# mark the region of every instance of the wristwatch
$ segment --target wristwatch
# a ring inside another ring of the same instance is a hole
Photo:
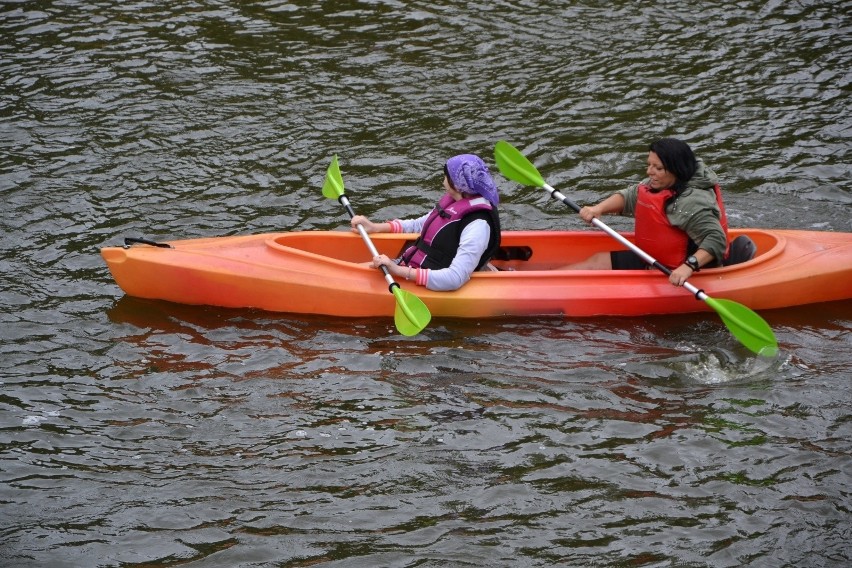
[[[691,255],[686,258],[684,263],[691,268],[693,272],[697,272],[701,269],[698,261],[696,257]]]

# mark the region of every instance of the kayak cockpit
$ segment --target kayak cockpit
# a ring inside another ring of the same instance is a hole
[[[503,233],[500,249],[491,264],[501,271],[550,271],[569,264],[582,261],[595,253],[626,249],[605,233],[594,231],[510,231]],[[353,233],[338,231],[304,231],[279,234],[268,240],[267,245],[270,249],[282,254],[303,256],[326,262],[363,263],[370,260],[370,253],[360,236]],[[731,240],[741,235],[747,235],[754,243],[756,250],[754,258],[742,264],[751,266],[780,254],[784,246],[784,238],[769,232],[751,229],[747,231],[732,229],[729,236]],[[394,259],[415,242],[417,235],[380,233],[371,235],[371,239],[379,253]],[[624,233],[625,237],[632,241],[633,233]],[[716,270],[735,270],[738,265]]]

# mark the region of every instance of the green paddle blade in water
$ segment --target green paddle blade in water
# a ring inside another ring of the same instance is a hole
[[[778,351],[777,341],[772,330],[766,321],[761,318],[757,313],[738,303],[730,300],[706,297],[704,301],[714,309],[734,336],[747,348],[761,356],[774,357]]]
[[[431,319],[431,313],[419,297],[407,291],[401,289],[397,286],[393,286],[393,292],[397,302],[394,319],[397,330],[402,334],[408,336],[413,336],[418,334],[427,326]]]

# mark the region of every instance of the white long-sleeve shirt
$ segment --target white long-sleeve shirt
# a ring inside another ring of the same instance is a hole
[[[488,222],[482,218],[471,221],[462,231],[458,250],[449,267],[442,269],[419,269],[417,283],[424,286],[428,289],[438,291],[449,291],[458,289],[470,279],[489,243],[491,232]],[[417,219],[395,220],[390,223],[399,223],[404,233],[420,233],[429,213]]]

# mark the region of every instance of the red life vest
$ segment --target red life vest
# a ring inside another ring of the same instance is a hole
[[[463,229],[472,221],[479,218],[486,219],[491,229],[489,243],[481,258],[477,268],[481,268],[490,258],[499,245],[499,236],[500,226],[496,210],[487,199],[482,197],[466,198],[456,201],[450,195],[445,194],[427,218],[416,242],[402,254],[402,263],[409,266],[436,269],[449,267],[458,249]]]
[[[635,244],[664,265],[673,269],[683,263],[687,255],[697,250],[697,245],[691,240],[685,231],[672,225],[665,211],[666,201],[676,193],[673,189],[665,189],[654,193],[648,185],[639,184],[635,213]],[[725,234],[726,242],[728,230],[726,214],[721,194],[721,187],[717,184],[714,188],[716,201],[720,211],[720,224]],[[724,257],[726,259],[729,253],[727,246]],[[720,265],[724,259],[716,259]]]

